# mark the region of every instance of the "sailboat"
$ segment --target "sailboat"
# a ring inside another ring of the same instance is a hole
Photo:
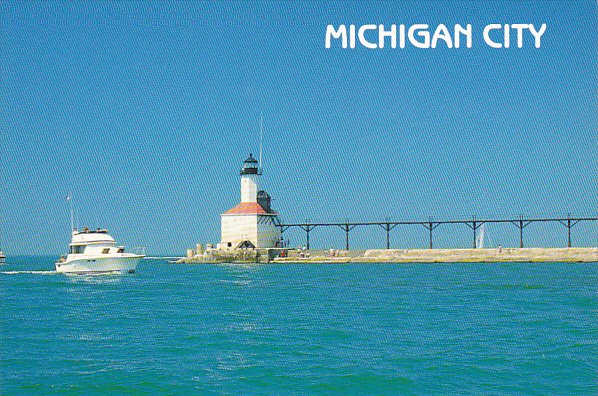
[[[487,230],[486,229],[486,223],[483,223],[479,228],[479,233],[477,234],[476,241],[476,248],[480,248],[481,249],[485,248],[485,244],[486,238],[488,241],[491,248],[492,244]]]
[[[485,223],[480,226],[476,241],[476,248],[483,249],[484,247],[485,227]]]
[[[5,263],[5,261],[6,257],[2,250],[1,244],[0,246],[0,265],[6,264]]]

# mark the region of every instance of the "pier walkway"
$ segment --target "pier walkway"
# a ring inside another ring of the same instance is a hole
[[[492,219],[490,218],[478,219],[474,215],[472,219],[458,220],[434,220],[431,218],[426,221],[393,221],[371,222],[339,222],[319,223],[307,221],[303,223],[297,223],[279,224],[282,233],[291,228],[301,228],[306,234],[306,248],[310,250],[310,234],[316,227],[340,227],[345,233],[345,250],[350,250],[350,232],[356,227],[381,227],[386,233],[386,249],[390,249],[390,231],[398,226],[407,225],[420,225],[426,228],[429,234],[429,249],[433,249],[433,230],[439,226],[445,224],[462,224],[470,228],[473,233],[473,249],[477,248],[477,231],[484,223],[511,223],[518,229],[519,233],[520,248],[524,248],[523,231],[528,225],[535,223],[558,222],[566,228],[567,232],[567,248],[572,247],[571,230],[574,226],[581,222],[589,222],[598,221],[598,217],[573,217],[569,216],[565,217],[543,218],[526,218],[522,216],[514,219]]]

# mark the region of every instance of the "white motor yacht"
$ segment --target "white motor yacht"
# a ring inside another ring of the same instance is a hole
[[[69,254],[65,257],[61,257],[59,261],[55,264],[57,272],[64,273],[84,274],[103,273],[134,273],[138,263],[145,255],[126,253],[124,246],[117,246],[115,240],[109,235],[107,230],[99,229],[94,231],[84,228],[82,231],[74,230],[72,234],[72,240],[69,246]]]

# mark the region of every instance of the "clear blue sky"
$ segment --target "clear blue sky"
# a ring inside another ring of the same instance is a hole
[[[0,241],[8,254],[63,254],[69,239],[67,193],[72,190],[80,225],[107,227],[119,241],[130,246],[146,246],[149,254],[179,253],[196,242],[219,242],[220,214],[239,202],[239,166],[249,152],[258,152],[259,114],[264,112],[264,183],[284,221],[418,219],[510,216],[596,215],[597,136],[596,132],[597,2],[589,1],[317,3],[283,2],[2,2],[0,6],[1,202]],[[473,49],[352,49],[324,48],[325,29],[327,24],[473,24]],[[489,23],[547,23],[541,48],[491,49],[482,42],[482,28]],[[539,246],[564,246],[565,227],[532,225],[526,229],[526,243]],[[469,247],[471,231],[463,226],[437,228],[438,246]],[[426,247],[426,229],[405,227],[392,232],[394,247]],[[312,241],[318,247],[343,247],[342,230],[316,230]],[[355,247],[384,245],[382,229],[355,229]],[[494,244],[517,245],[517,229],[511,225],[489,227]],[[574,244],[597,246],[597,226],[574,227]],[[293,245],[303,242],[301,233],[289,233]]]

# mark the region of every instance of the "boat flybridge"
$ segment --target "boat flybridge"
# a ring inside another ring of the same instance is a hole
[[[81,231],[74,229],[72,236],[72,240],[69,246],[69,252],[66,257],[62,256],[59,261],[55,263],[56,271],[62,273],[84,274],[115,273],[134,273],[138,263],[145,255],[126,253],[124,246],[117,246],[115,240],[109,235],[107,230],[103,229],[91,230],[85,228]]]

